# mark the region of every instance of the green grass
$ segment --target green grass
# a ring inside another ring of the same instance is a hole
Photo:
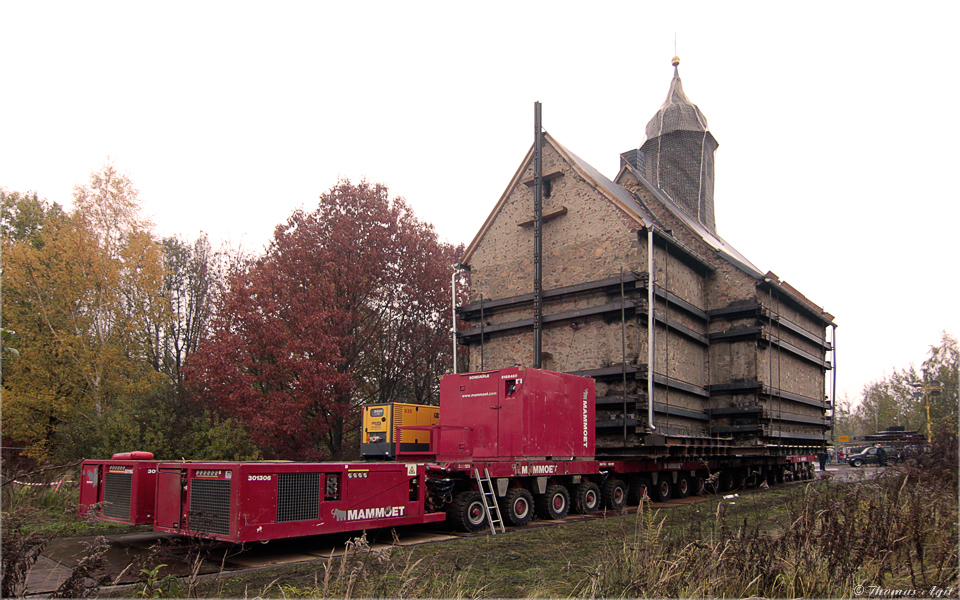
[[[332,559],[328,577],[323,564],[311,563],[268,569],[201,583],[195,590],[200,597],[343,597],[352,596],[431,597],[552,597],[590,596],[606,559],[622,556],[645,540],[664,538],[691,539],[720,534],[724,528],[734,530],[753,523],[770,532],[788,515],[785,500],[804,495],[800,486],[784,486],[762,492],[745,494],[732,503],[716,497],[694,504],[661,509],[651,504],[643,513],[540,527],[511,529],[505,535],[473,537],[409,548],[401,547]],[[339,574],[346,576],[337,583],[330,583]]]
[[[78,511],[79,484],[75,482],[63,483],[58,489],[54,486],[21,486],[13,484],[4,487],[3,494],[4,515],[18,513],[22,534],[35,533],[46,538],[67,537],[73,536],[117,534],[153,530],[148,526],[133,526],[79,517]]]

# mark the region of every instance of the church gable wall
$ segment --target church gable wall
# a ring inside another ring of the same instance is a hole
[[[634,224],[595,188],[577,174],[550,145],[544,144],[543,173],[549,177],[550,195],[543,202],[544,223],[542,240],[543,256],[542,280],[544,290],[618,275],[621,267],[627,272],[638,269],[637,242]],[[533,220],[534,188],[523,182],[533,177],[532,163],[521,177],[521,181],[509,194],[502,208],[471,257],[472,301],[477,301],[481,293],[486,299],[507,297],[533,292],[534,267],[533,260]],[[565,214],[549,217],[565,209]]]

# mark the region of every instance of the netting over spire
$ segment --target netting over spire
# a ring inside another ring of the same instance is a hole
[[[689,215],[701,223],[716,236],[713,192],[714,188],[714,156],[718,144],[708,129],[707,121],[700,109],[687,98],[683,90],[676,67],[666,100],[646,126],[646,140],[641,146],[636,166],[648,180],[665,192]]]
[[[648,122],[645,132],[647,140],[676,131],[695,131],[704,132],[708,130],[707,120],[699,108],[688,99],[683,90],[681,80],[675,71],[666,100],[652,119]]]

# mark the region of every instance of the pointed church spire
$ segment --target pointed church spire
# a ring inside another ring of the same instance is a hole
[[[649,140],[676,131],[690,131],[705,132],[708,128],[706,118],[697,106],[688,99],[683,90],[681,80],[678,73],[679,57],[674,57],[672,63],[674,67],[674,75],[671,81],[667,97],[658,111],[646,126],[646,139]]]
[[[690,101],[684,93],[678,72],[679,58],[675,56],[672,60],[674,71],[666,100],[651,120],[646,124],[645,135],[646,139],[640,148],[642,171],[646,178],[665,192],[690,216],[705,226],[711,233],[716,234],[713,194],[714,184],[714,154],[718,144],[708,129],[706,118],[697,106]]]

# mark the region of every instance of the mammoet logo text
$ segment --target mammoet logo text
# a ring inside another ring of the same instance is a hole
[[[335,509],[331,511],[337,521],[349,521],[378,518],[382,518],[399,517],[404,515],[405,510],[405,506],[395,506],[391,507],[380,507],[376,508],[343,510]]]
[[[587,449],[588,445],[589,436],[588,429],[588,390],[585,389],[583,393],[582,419],[583,421],[583,447]]]
[[[556,465],[521,465],[517,471],[519,475],[535,475],[556,474]]]

